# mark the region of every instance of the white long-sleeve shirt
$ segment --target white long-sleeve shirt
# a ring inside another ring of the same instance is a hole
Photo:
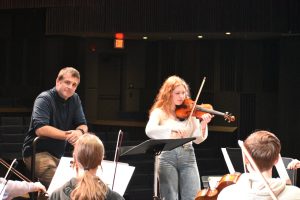
[[[23,195],[29,192],[32,192],[37,190],[37,186],[32,182],[20,181],[16,181],[8,180],[7,184],[6,181],[4,178],[0,178],[0,193],[2,189],[4,185],[5,185],[5,190],[4,188],[1,194],[2,195],[3,193],[3,197],[2,200],[9,200],[15,197]],[[5,184],[6,183],[6,186]]]
[[[207,138],[208,134],[207,128],[206,126],[205,131],[206,132],[202,133],[202,128],[200,123],[198,119],[194,117],[192,117],[190,123],[187,123],[187,121],[181,121],[175,118],[174,119],[166,116],[166,114],[160,108],[156,108],[150,114],[148,123],[147,123],[145,131],[148,137],[154,139],[171,139],[171,136],[172,130],[184,130],[191,133],[189,137],[196,137],[196,140],[192,141],[197,144],[198,144],[202,142]]]

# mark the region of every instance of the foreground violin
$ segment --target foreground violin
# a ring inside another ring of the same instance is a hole
[[[208,104],[202,104],[200,105],[196,105],[192,115],[193,116],[198,117],[196,118],[201,119],[202,115],[206,113],[210,113],[210,114],[223,116],[226,121],[230,123],[230,122],[235,121],[235,117],[230,114],[227,112],[225,112],[225,113],[214,110],[213,109],[212,105]],[[175,113],[177,118],[181,120],[183,120],[189,117],[189,116],[192,111],[194,105],[194,101],[192,99],[186,98],[181,105],[177,106],[176,107]]]
[[[222,177],[215,188],[216,189],[211,189],[209,188],[201,190],[198,192],[195,198],[195,200],[217,200],[217,198],[220,192],[226,187],[230,185],[235,184],[238,180],[241,174],[239,173],[236,173],[232,174],[227,174]]]

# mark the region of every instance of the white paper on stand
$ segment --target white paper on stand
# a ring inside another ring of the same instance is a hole
[[[76,173],[75,169],[70,166],[70,164],[73,159],[72,157],[62,157],[56,171],[54,176],[47,191],[49,195],[56,189],[62,186],[63,185],[72,178],[76,177]],[[117,192],[121,195],[123,196],[135,169],[135,167],[134,166],[130,166],[126,163],[122,163],[118,162],[117,167],[115,178],[114,186],[113,190]],[[97,176],[99,176],[102,181],[108,185],[108,187],[112,188],[113,179],[115,170],[116,163],[112,161],[103,160],[97,171]]]
[[[287,182],[291,182],[291,181],[288,174],[285,166],[282,159],[281,155],[279,153],[279,157],[278,161],[275,166],[278,173],[279,177]]]
[[[232,163],[227,151],[226,148],[221,148],[221,150],[222,152],[227,166],[230,174],[234,174],[235,172],[235,170]]]

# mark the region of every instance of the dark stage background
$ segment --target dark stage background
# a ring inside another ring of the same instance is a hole
[[[193,99],[195,98],[203,78],[207,79],[200,97],[199,103],[211,103],[215,109],[223,112],[228,111],[235,115],[237,120],[229,125],[220,117],[215,117],[210,128],[212,137],[202,146],[219,148],[225,146],[237,146],[237,139],[245,139],[254,129],[266,129],[275,133],[282,142],[282,155],[300,159],[299,143],[300,135],[299,106],[300,66],[300,2],[296,0],[274,1],[246,0],[242,1],[194,0],[187,1],[135,0],[130,1],[110,0],[73,1],[53,0],[36,1],[2,0],[0,6],[0,98],[1,121],[2,127],[7,126],[10,119],[14,120],[11,125],[18,125],[22,133],[25,133],[34,99],[41,91],[53,87],[58,70],[63,66],[74,66],[81,72],[82,78],[78,90],[92,131],[103,133],[111,132],[115,134],[120,127],[128,133],[128,140],[136,141],[145,140],[144,125],[147,120],[147,113],[162,82],[169,76],[175,74],[185,79],[190,85]],[[121,49],[114,49],[114,35],[117,31],[125,34],[125,47]],[[1,136],[1,157],[8,155],[10,146],[4,148],[9,142],[5,141],[9,132],[5,129]],[[18,144],[11,151],[18,149],[23,140],[21,135]],[[147,36],[149,40],[143,40],[142,36]],[[13,156],[18,154],[9,154],[8,159]],[[202,40],[196,37],[202,35]],[[232,32],[227,36],[225,32]],[[202,167],[206,163],[201,161]]]

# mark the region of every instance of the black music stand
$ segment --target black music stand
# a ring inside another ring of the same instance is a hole
[[[154,156],[155,157],[154,168],[154,194],[153,199],[156,200],[160,200],[160,199],[157,195],[157,177],[158,168],[157,164],[158,158],[157,156],[163,151],[169,151],[175,148],[183,145],[191,141],[197,139],[194,137],[191,138],[175,139],[151,139],[147,140],[136,146],[126,147],[120,147],[124,150],[123,151],[120,156],[129,155],[146,154],[150,154]]]

